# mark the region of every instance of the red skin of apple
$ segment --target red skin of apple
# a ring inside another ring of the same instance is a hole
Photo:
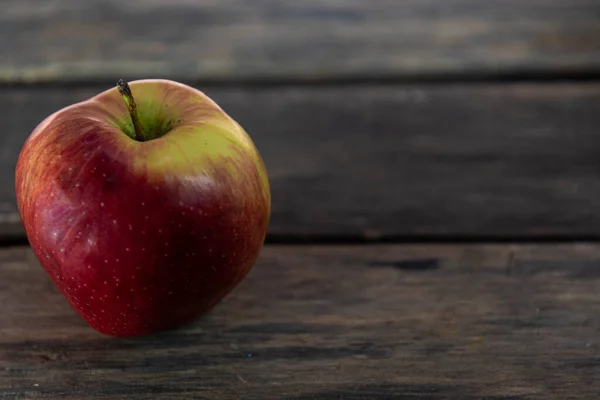
[[[253,266],[263,245],[270,217],[270,191],[262,159],[243,129],[204,94],[185,85],[163,80],[143,80],[130,83],[140,109],[158,108],[156,115],[165,113],[173,129],[162,137],[144,142],[135,141],[122,131],[132,127],[128,110],[116,88],[57,112],[39,124],[23,146],[16,168],[16,191],[19,210],[29,242],[41,265],[60,292],[91,327],[102,333],[113,336],[142,336],[183,324],[210,310],[240,283]]]

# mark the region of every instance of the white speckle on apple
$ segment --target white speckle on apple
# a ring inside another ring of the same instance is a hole
[[[112,224],[117,224],[117,220],[115,219],[114,218],[112,222],[114,223]]]
[[[132,231],[133,229],[131,224],[127,225],[129,226],[129,230]]]
[[[106,174],[104,173],[101,175],[104,177],[106,177]]]
[[[131,250],[129,248],[125,248],[125,251],[128,252]]]
[[[105,281],[104,280],[104,284],[107,284],[109,282]]]
[[[145,251],[145,247],[141,247],[143,248],[140,250]]]
[[[103,261],[106,263],[108,263],[108,260],[106,259]]]
[[[160,233],[162,233],[162,230],[160,229],[157,231]]]
[[[120,260],[118,259],[114,260],[118,263]]]
[[[79,183],[76,183],[75,186],[76,187],[78,188],[80,185]]]
[[[104,203],[102,201],[100,204],[101,207],[104,207]]]
[[[145,204],[145,202],[141,202],[141,206],[144,206]]]
[[[87,268],[90,269],[91,269],[91,265],[88,265]]]

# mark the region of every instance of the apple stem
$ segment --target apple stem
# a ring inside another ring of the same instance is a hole
[[[134,129],[134,139],[139,141],[143,141],[148,140],[144,133],[140,119],[135,101],[130,88],[126,80],[120,79],[117,83],[117,87],[119,92],[122,96],[128,108],[132,121]]]

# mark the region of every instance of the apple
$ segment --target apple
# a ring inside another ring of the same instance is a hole
[[[22,222],[32,250],[52,282],[89,326],[106,335],[124,337],[147,335],[187,323],[213,308],[239,284],[255,264],[264,243],[271,213],[271,194],[264,162],[255,145],[244,129],[205,94],[185,84],[163,79],[144,79],[128,83],[122,80],[113,88],[60,110],[43,120],[30,134],[20,151],[15,174],[17,203]]]

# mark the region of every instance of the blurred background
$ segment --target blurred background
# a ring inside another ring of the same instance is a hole
[[[265,158],[272,185],[274,207],[268,241],[346,241],[456,239],[584,238],[600,236],[600,24],[600,1],[596,0],[173,0],[103,1],[99,0],[0,0],[0,241],[25,242],[14,196],[14,166],[22,144],[34,127],[50,113],[114,86],[118,79],[168,78],[187,83],[205,92],[246,128]]]

